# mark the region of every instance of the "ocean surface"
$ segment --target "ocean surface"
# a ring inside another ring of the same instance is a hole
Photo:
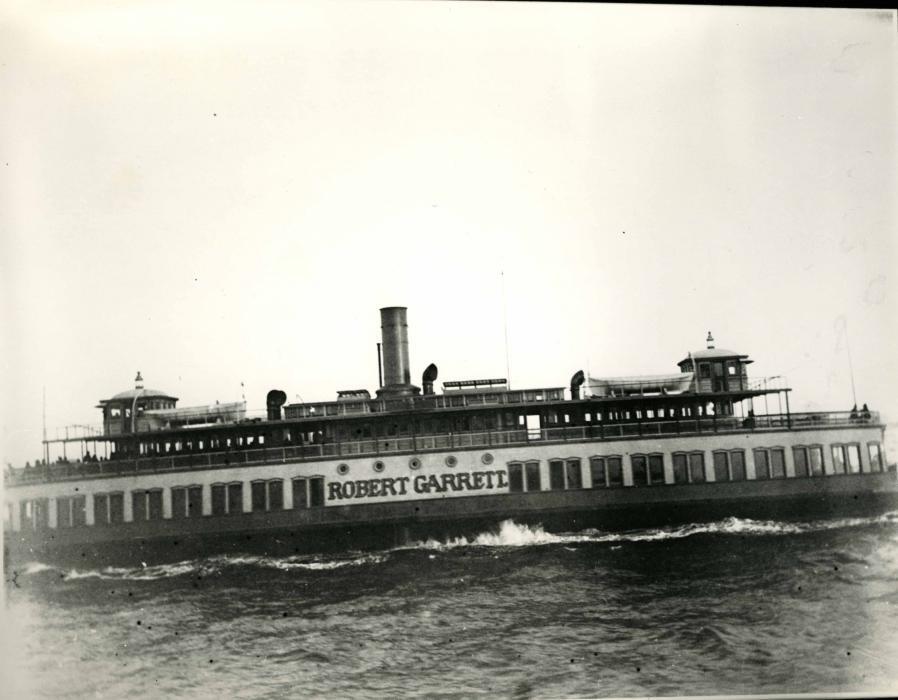
[[[3,658],[7,668],[0,696],[85,698],[480,697],[534,698],[857,691],[880,692],[898,689],[898,511],[874,517],[787,522],[733,520],[618,533],[587,531],[556,535],[508,522],[471,540],[429,541],[400,549],[333,556],[266,558],[252,555],[202,558],[166,565],[131,568],[57,569],[35,561],[23,564],[7,586]]]

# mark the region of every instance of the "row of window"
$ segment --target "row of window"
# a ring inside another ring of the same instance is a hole
[[[860,473],[863,468],[859,443],[830,445],[831,462],[827,466],[823,445],[796,446],[792,448],[795,477],[817,477],[829,474]],[[631,483],[636,487],[665,484],[664,453],[630,454]],[[592,488],[612,488],[624,486],[624,463],[621,455],[591,456],[589,463]],[[250,481],[250,503],[252,512],[283,510],[285,505],[284,479]],[[705,483],[707,476],[704,451],[672,453],[673,484]],[[712,451],[714,481],[742,481],[747,478],[745,452],[742,448]],[[583,489],[581,458],[548,460],[549,490]],[[243,513],[243,482],[211,484],[211,514],[217,516]],[[202,485],[171,487],[171,518],[176,519],[202,517]],[[540,461],[508,463],[508,481],[510,492],[530,492],[543,490]],[[324,506],[325,497],[324,477],[292,478],[290,485],[294,509]],[[780,447],[752,449],[756,480],[786,478],[785,449]],[[157,488],[130,492],[133,521],[161,520],[163,516],[163,489]],[[94,520],[96,524],[124,523],[124,492],[93,494]],[[57,526],[62,528],[86,525],[86,496],[79,495],[56,498]],[[35,499],[21,502],[20,520],[22,529],[47,527],[49,519],[48,499]],[[867,443],[869,471],[882,472],[884,467],[881,446],[877,443]]]
[[[817,445],[792,447],[795,477],[812,477],[830,474],[861,473],[862,469],[859,443],[831,445],[832,462],[829,471],[826,466],[823,446]],[[671,455],[673,484],[705,483],[708,479],[704,452],[675,452]],[[622,455],[594,456],[589,461],[592,488],[611,488],[624,486],[624,464]],[[630,455],[632,483],[635,487],[665,484],[664,453]],[[712,451],[714,478],[716,482],[747,480],[745,450],[729,449]],[[752,449],[756,480],[779,479],[786,478],[785,448],[777,447]],[[578,457],[565,460],[549,460],[549,490],[582,489],[581,461]],[[542,489],[539,461],[509,463],[509,488],[511,492],[538,491]],[[869,471],[882,472],[884,467],[881,448],[878,443],[868,443]]]
[[[285,506],[283,479],[251,481],[251,511],[256,512],[283,510]],[[226,484],[212,484],[211,489],[211,515],[227,515],[243,513],[243,482],[233,482]],[[157,488],[130,492],[133,522],[163,520],[163,489]],[[202,517],[202,485],[171,487],[172,519]],[[291,485],[294,509],[324,506],[324,477],[292,478]],[[94,522],[98,525],[124,523],[124,492],[93,494]],[[86,525],[86,496],[56,497],[57,527],[66,528]],[[21,502],[20,521],[22,529],[43,529],[49,526],[48,499],[35,499]]]

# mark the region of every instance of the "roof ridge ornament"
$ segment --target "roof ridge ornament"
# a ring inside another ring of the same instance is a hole
[[[714,339],[710,330],[709,330],[706,342],[707,342],[707,349],[714,349]]]
[[[140,371],[138,369],[135,379],[135,389],[143,389],[143,378]]]

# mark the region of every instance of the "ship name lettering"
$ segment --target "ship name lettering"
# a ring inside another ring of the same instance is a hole
[[[345,499],[386,496],[401,496],[406,494],[409,477],[398,477],[396,478],[385,478],[361,480],[354,480],[343,482],[329,482],[328,487],[328,501]]]
[[[349,499],[389,497],[404,496],[412,490],[408,488],[410,482],[415,493],[424,494],[502,489],[508,487],[507,472],[499,470],[494,471],[456,472],[429,475],[419,474],[414,477],[378,478],[360,480],[334,481],[328,483],[328,501],[335,501]]]

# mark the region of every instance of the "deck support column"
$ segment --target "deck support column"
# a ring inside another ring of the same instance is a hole
[[[51,497],[47,499],[48,528],[54,528],[54,529],[58,527],[58,512],[57,501],[55,497]]]
[[[172,519],[172,495],[171,488],[162,488],[162,515],[163,519]]]
[[[212,515],[211,493],[211,485],[207,483],[202,485],[202,515]]]
[[[133,522],[133,499],[132,492],[128,490],[125,490],[123,496],[123,518],[124,522]]]
[[[85,524],[92,527],[95,523],[94,495],[89,493],[84,495],[85,497]]]
[[[252,482],[244,482],[241,490],[242,496],[242,512],[247,513],[252,512]]]
[[[289,478],[285,478],[283,482],[284,483],[283,490],[283,510],[292,510],[294,506],[293,501],[293,480]]]

